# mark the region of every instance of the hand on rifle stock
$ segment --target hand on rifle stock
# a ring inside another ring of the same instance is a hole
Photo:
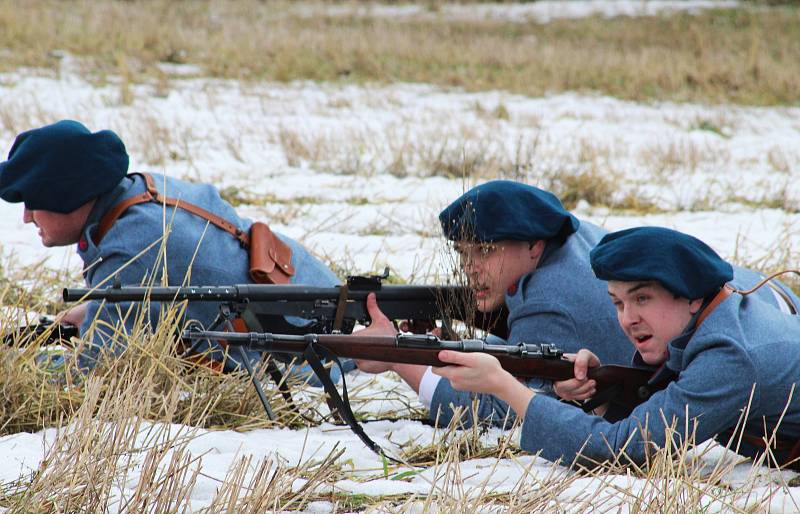
[[[366,302],[367,311],[372,321],[369,327],[352,334],[356,337],[377,336],[395,336],[397,332],[392,322],[383,313],[379,308],[374,293],[370,293],[367,297]],[[393,369],[393,363],[363,360],[355,360],[359,369],[368,373],[381,373]]]
[[[589,368],[597,367],[601,365],[599,358],[589,350],[585,349],[581,349],[577,354],[564,354],[565,359],[574,362],[574,368],[575,378],[554,383],[554,389],[557,395],[563,399],[571,401],[576,400],[584,400],[593,397],[596,393],[596,380],[587,379],[587,373]]]
[[[455,389],[480,393],[496,394],[501,388],[500,384],[509,379],[517,380],[502,368],[499,362],[494,356],[484,353],[468,353],[446,350],[442,350],[438,355],[440,360],[454,365],[433,368],[434,373],[448,379]]]
[[[67,310],[60,313],[57,318],[59,322],[80,327],[86,314],[88,307],[88,303],[84,303],[75,306]]]

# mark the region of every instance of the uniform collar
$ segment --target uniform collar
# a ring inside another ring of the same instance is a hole
[[[121,197],[128,191],[133,184],[133,180],[130,176],[126,176],[110,191],[98,197],[87,219],[86,225],[84,227],[84,231],[98,222],[107,211],[116,204]]]

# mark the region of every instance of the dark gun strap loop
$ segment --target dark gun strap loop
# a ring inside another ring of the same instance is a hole
[[[378,455],[398,464],[402,464],[402,462],[390,456],[376,443],[368,436],[356,418],[350,406],[345,377],[341,364],[337,356],[325,350],[325,348],[312,342],[308,344],[303,354],[304,358],[312,368],[322,384],[330,402],[340,418],[344,420],[350,428],[368,448]],[[327,358],[333,361],[340,368],[342,381],[342,394],[340,394],[323,364],[317,349],[321,350]]]
[[[348,284],[344,284],[340,286],[338,299],[334,318],[334,322],[332,327],[333,333],[340,333],[342,329],[349,291]]]
[[[602,405],[611,402],[615,398],[619,397],[623,393],[623,388],[622,384],[614,384],[614,385],[598,392],[595,396],[587,400],[580,405],[581,409],[585,412],[590,412]]]

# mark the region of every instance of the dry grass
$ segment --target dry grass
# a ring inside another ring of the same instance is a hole
[[[558,20],[544,25],[486,20],[454,21],[437,16],[411,20],[353,16],[302,16],[302,10],[283,2],[148,1],[114,2],[31,0],[22,9],[16,1],[0,1],[0,48],[4,48],[2,70],[30,66],[58,69],[64,52],[88,58],[83,71],[86,76],[122,76],[119,101],[125,105],[132,100],[129,82],[148,76],[156,79],[162,91],[169,86],[157,63],[195,63],[211,76],[270,79],[284,81],[300,79],[335,81],[425,82],[474,90],[501,89],[532,95],[568,90],[596,90],[626,99],[666,99],[759,104],[794,104],[800,99],[800,14],[796,8],[715,10],[702,13],[636,18]],[[494,114],[502,119],[501,108]]]
[[[200,473],[200,456],[191,454],[188,445],[196,435],[190,427],[178,428],[143,421],[149,415],[148,396],[142,394],[142,383],[125,375],[113,379],[93,378],[84,383],[85,399],[67,427],[61,428],[33,476],[13,484],[6,484],[0,503],[11,512],[107,512],[112,507],[121,512],[182,512],[191,508],[191,494]],[[251,456],[242,457],[229,469],[204,512],[262,512],[267,509],[301,509],[316,487],[327,480],[341,451],[333,451],[320,462],[308,462],[292,469],[269,458],[255,463]],[[177,410],[179,392],[175,392],[165,399]],[[298,488],[291,485],[300,477],[305,477],[305,484]],[[129,484],[133,470],[139,475],[133,487]]]
[[[72,380],[69,371],[62,380],[41,371],[33,362],[33,351],[18,349],[2,352],[3,393],[2,430],[5,434],[54,427],[60,427],[35,473],[0,486],[0,506],[11,512],[192,512],[192,492],[202,475],[201,458],[188,448],[200,428],[250,429],[270,426],[244,375],[216,375],[202,368],[194,369],[179,361],[171,350],[171,335],[179,310],[171,309],[155,334],[147,334],[138,327],[124,337],[129,349],[99,368],[88,379]],[[753,492],[756,481],[734,489],[725,485],[724,478],[731,464],[723,461],[709,472],[708,463],[700,464],[702,454],[692,454],[692,442],[655,451],[646,467],[612,464],[575,472],[553,465],[548,468],[518,451],[513,430],[491,441],[482,426],[462,427],[455,423],[434,433],[430,440],[417,440],[397,447],[392,451],[413,467],[387,466],[382,473],[366,476],[343,460],[339,448],[290,468],[277,457],[258,460],[245,454],[228,469],[202,512],[263,512],[267,510],[306,510],[312,502],[324,502],[332,511],[413,512],[530,511],[625,507],[638,512],[691,511],[714,505],[719,508],[752,511],[769,499]],[[383,479],[404,480],[427,484],[427,493],[408,496],[351,494],[333,485],[340,481],[366,482]],[[320,421],[325,413],[319,392],[296,383],[299,412]],[[276,396],[274,387],[267,388],[280,425],[298,427],[307,425]],[[512,465],[516,482],[496,492],[495,474]],[[355,387],[355,408],[377,399]],[[50,277],[38,289],[45,292],[58,277]],[[14,270],[5,269],[7,282],[15,282]],[[634,487],[622,488],[619,480],[635,480]]]

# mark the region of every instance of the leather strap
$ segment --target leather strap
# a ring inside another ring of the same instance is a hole
[[[345,283],[340,287],[336,310],[332,330],[333,328],[334,333],[340,332],[342,328],[347,301],[348,293],[348,285]]]
[[[114,223],[124,211],[133,205],[152,201],[153,199],[149,192],[146,191],[145,193],[131,197],[113,206],[101,219],[92,237],[93,242],[97,246],[104,237]]]
[[[776,434],[772,440],[770,447],[775,450],[786,453],[787,456],[779,464],[795,470],[800,470],[800,440],[794,440],[783,438],[779,438]],[[739,438],[750,445],[757,448],[766,450],[767,446],[767,442],[765,438],[746,433],[741,433],[741,427],[737,426],[726,430],[720,433],[720,437],[724,440],[733,440]]]
[[[145,181],[146,191],[139,195],[127,199],[113,206],[101,219],[92,238],[95,245],[97,246],[122,213],[130,207],[139,203],[154,202],[180,208],[205,219],[212,224],[234,236],[244,248],[249,248],[250,243],[248,234],[226,220],[196,205],[170,197],[163,196],[158,190],[151,175],[146,173],[134,173],[143,177]]]
[[[784,301],[786,307],[791,315],[798,315],[798,306],[795,305],[792,299],[788,293],[780,287],[769,281],[767,284],[773,292],[777,296]]]
[[[324,347],[311,341],[302,355],[321,382],[328,397],[328,401],[332,414],[346,422],[350,428],[368,448],[378,455],[383,457],[395,463],[402,463],[388,454],[370,438],[356,418],[351,408],[346,385],[345,374],[342,372],[342,391],[341,395],[323,365],[320,353],[329,353],[328,357],[332,360],[341,368],[338,358],[335,354],[326,351]]]
[[[702,312],[697,319],[695,328],[698,328],[706,318],[714,309],[734,292],[733,288],[726,284],[725,284]]]

